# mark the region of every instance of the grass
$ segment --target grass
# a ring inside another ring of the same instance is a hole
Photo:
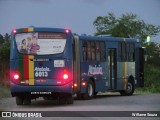
[[[143,88],[139,88],[135,90],[135,93],[141,93],[145,94],[150,93],[160,93],[160,67],[147,64],[145,64],[144,71],[144,81],[145,79],[144,84],[145,86]]]
[[[3,98],[10,97],[11,96],[9,87],[7,86],[3,86],[5,85],[0,84],[0,99]]]

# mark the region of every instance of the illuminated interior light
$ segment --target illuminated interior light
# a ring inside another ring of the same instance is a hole
[[[74,87],[77,87],[77,84],[74,84]]]

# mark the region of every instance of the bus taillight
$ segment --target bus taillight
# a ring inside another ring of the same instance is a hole
[[[11,77],[14,83],[19,84],[20,82],[20,76],[19,72],[15,71],[17,72],[12,72],[11,75]]]
[[[17,32],[15,28],[13,31],[14,34]]]
[[[66,29],[65,32],[68,33],[69,33],[69,29]]]
[[[17,74],[15,74],[14,77],[15,80],[18,80],[19,79],[19,75]]]
[[[68,74],[64,74],[63,77],[63,79],[66,79],[64,80],[68,79]]]

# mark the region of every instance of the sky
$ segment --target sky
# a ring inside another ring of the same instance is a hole
[[[132,13],[136,14],[143,20],[147,23],[155,25],[160,25],[160,0],[0,0],[0,34],[4,35],[6,33],[10,33],[11,30],[15,28],[30,27],[28,26],[42,27],[65,28],[70,28],[73,33],[93,35],[96,31],[95,27],[93,26],[93,22],[96,18],[98,16],[104,16],[108,14],[110,12],[114,13],[117,17],[119,17],[123,14],[128,13]],[[160,43],[160,33],[159,35],[155,37],[151,37],[152,41]]]

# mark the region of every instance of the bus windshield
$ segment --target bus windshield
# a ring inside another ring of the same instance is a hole
[[[25,54],[32,54],[41,55],[54,54],[58,54],[63,52],[65,48],[67,38],[66,34],[62,33],[45,32],[33,32],[31,33],[24,33],[16,34],[15,37],[17,48],[20,53]]]

